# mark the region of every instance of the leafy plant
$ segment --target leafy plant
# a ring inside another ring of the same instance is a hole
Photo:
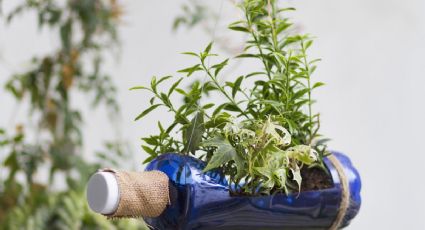
[[[5,86],[6,91],[13,95],[17,102],[30,104],[30,111],[27,117],[32,117],[35,122],[35,129],[30,131],[22,125],[17,124],[15,134],[7,135],[4,129],[0,133],[0,146],[7,154],[2,164],[4,172],[0,186],[0,229],[97,229],[102,228],[111,229],[118,228],[128,222],[107,222],[88,210],[85,200],[85,183],[92,172],[101,167],[100,163],[111,165],[117,164],[116,160],[127,156],[118,148],[123,144],[119,141],[110,142],[107,146],[107,150],[98,154],[97,163],[88,162],[81,152],[83,145],[83,135],[81,129],[84,120],[79,109],[73,106],[72,101],[76,92],[84,94],[91,99],[93,107],[100,105],[106,106],[112,115],[117,115],[119,110],[116,99],[116,89],[111,77],[101,71],[106,50],[117,49],[118,43],[117,27],[120,19],[121,7],[116,0],[105,1],[97,0],[76,1],[28,0],[21,3],[11,11],[3,15],[7,23],[12,23],[17,16],[26,12],[36,13],[38,26],[56,35],[61,46],[44,56],[31,57],[31,66],[20,73],[13,74]],[[35,176],[41,169],[48,169],[48,180],[41,182],[35,180]],[[64,192],[59,191],[51,186],[57,179],[63,179],[67,188]],[[144,228],[139,222],[137,225],[126,225],[135,229]]]
[[[251,195],[275,192],[285,192],[300,191],[302,182],[301,170],[306,167],[320,167],[324,169],[323,158],[326,154],[325,140],[319,133],[319,114],[313,113],[312,91],[324,84],[320,82],[313,83],[311,77],[319,59],[309,60],[306,53],[314,41],[307,35],[292,34],[290,28],[292,24],[285,15],[294,8],[280,8],[275,0],[246,0],[239,5],[246,19],[229,24],[230,30],[248,34],[250,38],[246,41],[244,53],[234,58],[252,58],[262,63],[263,69],[236,77],[231,81],[222,82],[222,71],[232,59],[224,59],[210,66],[210,59],[218,55],[211,52],[212,44],[209,44],[201,53],[187,52],[183,54],[196,58],[198,62],[194,65],[180,70],[186,77],[173,78],[169,76],[159,78],[153,77],[149,87],[140,86],[132,88],[151,91],[150,106],[135,119],[138,120],[160,107],[167,109],[174,117],[174,121],[167,127],[158,121],[159,134],[143,138],[145,143],[142,147],[150,156],[145,162],[165,152],[179,152],[183,154],[191,154],[207,161],[206,171],[215,168],[220,168],[234,186],[234,193]],[[213,95],[223,98],[223,103],[202,103]],[[171,79],[176,79],[167,91],[159,90],[162,83]],[[187,79],[192,81],[191,86],[186,90],[181,87],[182,82]],[[176,93],[184,100],[182,104],[173,103]]]
[[[25,200],[26,203],[16,206],[9,210],[10,212],[2,222],[1,229],[8,229],[12,230],[25,229],[142,229],[140,222],[137,220],[128,220],[110,221],[100,215],[93,215],[93,213],[89,208],[86,201],[85,196],[82,191],[71,190],[62,192],[55,193],[49,192],[45,186],[33,184],[32,192],[36,192],[32,197],[33,200]]]

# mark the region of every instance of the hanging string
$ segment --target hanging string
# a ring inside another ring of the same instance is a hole
[[[347,176],[344,171],[343,165],[341,163],[334,155],[331,155],[327,157],[334,166],[337,171],[338,175],[340,179],[342,193],[341,194],[341,199],[340,206],[338,210],[337,215],[334,221],[330,227],[329,230],[335,230],[340,229],[340,228],[347,213],[350,203],[350,195],[349,184]]]

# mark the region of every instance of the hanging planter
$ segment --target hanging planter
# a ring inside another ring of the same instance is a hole
[[[154,229],[283,229],[337,229],[347,226],[358,212],[361,204],[360,192],[361,186],[361,181],[358,173],[347,156],[334,151],[332,159],[325,158],[325,164],[331,175],[334,184],[331,188],[313,191],[307,191],[292,195],[278,194],[266,196],[232,196],[229,191],[229,185],[223,174],[218,171],[202,172],[207,163],[195,158],[178,154],[163,154],[147,165],[146,172],[125,172],[106,169],[93,175],[89,183],[88,194],[89,204],[92,209],[109,217],[144,217],[146,223]]]
[[[348,225],[360,209],[360,177],[347,156],[330,152],[326,145],[327,140],[319,132],[320,125],[319,114],[313,113],[312,92],[324,83],[311,81],[318,59],[309,60],[307,52],[313,41],[308,35],[295,35],[285,14],[293,8],[279,8],[274,0],[246,0],[240,5],[245,19],[231,24],[228,29],[248,34],[245,52],[235,58],[253,58],[264,66],[258,71],[250,72],[232,79],[228,75],[224,81],[223,70],[231,60],[225,59],[210,65],[210,61],[215,57],[210,43],[201,53],[188,52],[184,53],[197,59],[197,64],[180,70],[186,77],[175,78],[171,76],[159,78],[153,77],[149,87],[142,86],[132,88],[150,91],[152,95],[149,106],[135,120],[142,119],[156,109],[164,108],[175,119],[167,126],[158,121],[159,133],[142,139],[145,143],[142,147],[150,156],[147,160],[146,173],[126,172],[107,169],[96,173],[89,182],[88,191],[89,204],[92,209],[111,218],[130,217],[143,217],[152,229],[337,229]],[[181,88],[181,83],[187,80],[191,83],[189,89]],[[168,89],[164,90],[164,82],[173,81]],[[176,103],[178,96],[183,103]]]
[[[144,218],[146,222],[155,229],[244,229],[248,230],[261,229],[329,229],[332,225],[342,227],[346,226],[357,213],[360,207],[360,192],[361,184],[359,176],[356,170],[351,164],[350,160],[345,155],[338,153],[334,153],[335,158],[341,162],[348,185],[348,197],[344,198],[341,180],[335,165],[328,159],[324,161],[331,174],[334,184],[331,188],[320,190],[303,192],[296,194],[286,195],[281,193],[267,196],[232,196],[229,192],[228,183],[219,172],[201,173],[206,164],[196,158],[174,154],[161,155],[147,166],[146,170],[158,170],[166,173],[172,182],[170,186],[171,204],[158,217],[150,218]],[[341,210],[342,199],[346,199],[348,205]]]

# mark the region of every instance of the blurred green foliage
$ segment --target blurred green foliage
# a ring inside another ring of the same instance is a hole
[[[207,20],[214,15],[210,10],[205,4],[205,2],[202,2],[198,0],[188,0],[186,3],[182,4],[181,11],[180,15],[177,16],[174,21],[173,25],[173,29],[176,30],[183,26],[189,28],[191,28],[197,25],[201,22],[205,20]]]
[[[20,14],[29,13],[37,15],[38,27],[46,30],[55,35],[60,42],[60,46],[47,55],[30,57],[31,66],[25,70],[10,77],[5,86],[6,91],[13,95],[17,102],[30,105],[29,117],[36,121],[35,128],[31,129],[17,123],[14,134],[8,134],[5,129],[0,129],[0,150],[8,153],[1,165],[0,202],[0,229],[146,229],[140,220],[119,220],[109,221],[104,217],[90,211],[85,200],[85,185],[91,173],[103,165],[117,166],[120,159],[127,157],[122,147],[126,145],[120,141],[112,141],[107,143],[104,151],[97,153],[97,163],[89,163],[82,154],[83,138],[81,127],[84,120],[80,109],[73,106],[71,102],[76,93],[83,93],[90,99],[93,107],[100,105],[106,106],[113,120],[120,111],[116,99],[116,89],[110,76],[102,72],[102,63],[106,51],[115,50],[119,47],[117,30],[122,12],[120,4],[114,0],[69,0],[65,1],[43,0],[27,0],[18,4],[11,12],[2,12],[2,17],[10,25]],[[57,190],[51,185],[59,180],[65,184],[66,190]],[[40,182],[36,176],[42,173],[43,169],[47,169],[48,179]]]

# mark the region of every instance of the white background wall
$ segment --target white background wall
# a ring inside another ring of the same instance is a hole
[[[305,31],[317,36],[313,55],[323,59],[316,73],[317,79],[326,82],[327,86],[315,95],[319,102],[315,108],[322,113],[322,132],[333,139],[330,147],[348,153],[361,173],[363,184],[363,205],[360,213],[348,229],[358,230],[373,229],[425,229],[425,183],[423,170],[425,158],[423,143],[425,124],[425,78],[424,74],[425,58],[425,2],[418,0],[329,0],[325,1],[299,0],[290,3],[298,8],[295,19]],[[184,51],[199,51],[212,39],[199,29],[172,33],[171,24],[183,1],[125,1],[124,3],[126,13],[121,31],[122,44],[122,56],[108,62],[105,70],[113,74],[120,89],[118,100],[122,108],[122,134],[131,144],[134,150],[133,166],[142,168],[141,161],[147,156],[139,147],[140,137],[156,130],[155,118],[167,119],[167,113],[157,113],[144,122],[133,122],[134,117],[146,106],[146,97],[144,93],[127,91],[132,86],[146,84],[151,76],[169,74],[193,62],[177,53]],[[47,52],[58,45],[55,36],[35,30],[34,16],[24,16],[8,27],[0,23],[0,84],[4,83],[10,73],[24,69],[26,58],[31,55]],[[109,122],[102,114],[103,110],[93,111],[79,95],[73,103],[83,107],[87,118],[85,125],[85,152],[89,154],[101,146],[101,140],[113,137]],[[12,98],[0,89],[0,127],[14,128],[11,123],[21,122],[26,123],[25,106],[17,110]],[[223,14],[231,18],[234,11],[226,3],[223,7]],[[219,9],[219,1],[210,1],[212,7]],[[253,67],[245,66],[243,71],[248,71]],[[12,1],[6,1],[6,7]]]

